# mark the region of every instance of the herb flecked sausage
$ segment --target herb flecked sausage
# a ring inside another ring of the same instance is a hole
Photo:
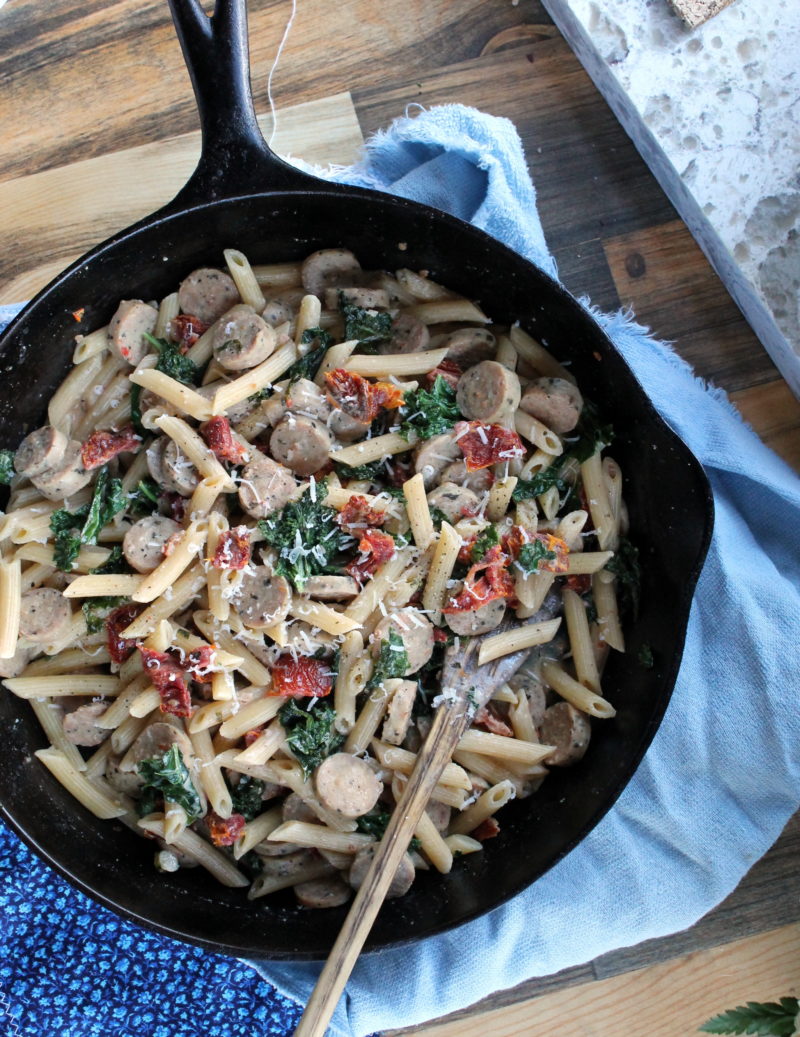
[[[199,268],[188,275],[180,285],[178,290],[179,304],[182,312],[194,315],[207,324],[212,324],[240,300],[238,289],[229,274],[214,268]]]
[[[291,590],[287,580],[283,577],[275,574],[270,566],[262,564],[252,567],[252,571],[246,571],[232,601],[243,624],[250,629],[264,630],[287,617],[291,603]]]
[[[248,306],[241,304],[234,307],[218,320],[213,330],[212,347],[215,359],[225,370],[238,371],[246,370],[256,366],[269,357],[276,347],[276,337],[274,328]]]
[[[324,760],[316,770],[314,777],[315,788],[320,801],[325,807],[351,819],[359,817],[374,807],[383,789],[382,783],[367,763],[363,760],[347,753],[335,753]]]
[[[332,445],[332,438],[326,426],[315,419],[289,412],[275,427],[270,438],[269,448],[274,459],[302,477],[314,474],[327,463]]]
[[[155,328],[158,312],[155,308],[140,300],[123,300],[109,323],[109,341],[110,349],[132,366],[139,364],[151,349],[143,335],[152,334]]]
[[[262,454],[257,453],[241,472],[238,492],[241,505],[245,512],[255,518],[263,518],[282,508],[296,492],[297,485],[292,474],[288,469]]]
[[[493,423],[514,412],[519,405],[521,395],[520,382],[517,374],[495,361],[486,360],[468,369],[459,379],[456,396],[459,409],[469,419]]]
[[[181,532],[182,527],[172,519],[156,514],[142,518],[132,525],[125,534],[122,546],[123,554],[129,565],[139,573],[150,573],[164,560],[164,546],[174,534]]]

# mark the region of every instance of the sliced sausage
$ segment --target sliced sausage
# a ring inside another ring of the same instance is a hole
[[[215,358],[220,365],[227,370],[238,371],[249,369],[261,363],[275,350],[276,336],[273,327],[247,305],[238,305],[231,309],[215,324],[212,340],[212,347]]]
[[[407,852],[402,857],[386,894],[386,899],[392,899],[400,897],[406,894],[413,883],[415,876],[415,868],[411,858]],[[373,858],[377,850],[377,844],[371,844],[362,848],[355,856],[348,875],[348,881],[353,889],[358,890],[365,879]]]
[[[242,470],[240,480],[238,493],[241,506],[246,513],[255,518],[263,518],[282,508],[296,492],[297,485],[292,474],[288,469],[262,454],[258,453]]]
[[[310,577],[306,582],[304,588],[304,594],[311,598],[326,601],[339,601],[351,599],[359,593],[359,586],[352,577],[333,575],[320,575]]]
[[[261,315],[265,322],[274,328],[286,323],[290,323],[294,317],[294,312],[290,303],[285,299],[279,297],[275,297],[267,300]]]
[[[536,418],[558,435],[564,434],[574,429],[578,422],[583,405],[583,399],[578,387],[563,378],[538,378],[526,388],[519,405],[522,410]]]
[[[303,907],[319,909],[342,906],[352,897],[352,888],[339,876],[333,875],[328,878],[324,878],[295,884],[294,891],[298,901]]]
[[[143,781],[136,771],[121,771],[120,766],[121,756],[112,754],[107,757],[105,771],[105,777],[109,784],[116,790],[132,796],[137,797]],[[111,735],[110,731],[106,730],[106,734]]]
[[[289,468],[297,475],[304,477],[313,474],[327,464],[333,443],[330,433],[325,425],[319,421],[289,412],[276,426],[270,438],[269,449],[275,460]]]
[[[185,456],[176,442],[170,439],[164,447],[162,458],[162,470],[167,485],[176,492],[185,497],[190,497],[196,488],[200,480],[198,471],[194,464]]]
[[[361,271],[361,266],[354,254],[347,249],[324,249],[313,253],[304,260],[301,267],[301,278],[303,287],[306,292],[322,297],[326,288],[354,283]]]
[[[417,447],[414,461],[415,473],[422,473],[425,488],[430,489],[438,482],[441,474],[449,465],[458,460],[463,460],[463,454],[454,437],[453,433],[443,433],[427,440]]]
[[[319,819],[312,809],[308,805],[297,793],[292,792],[286,797],[281,806],[281,812],[283,821],[298,821],[317,824],[319,823]]]
[[[516,693],[524,692],[526,698],[532,721],[535,727],[539,728],[543,721],[547,704],[547,696],[544,684],[532,674],[521,671],[508,681],[509,686]]]
[[[31,660],[33,650],[29,647],[23,644],[17,643],[14,653],[11,657],[5,658],[0,658],[0,678],[12,678],[20,675]]]
[[[181,727],[165,721],[155,721],[147,726],[139,735],[128,750],[120,763],[120,770],[131,773],[144,760],[162,756],[176,743],[186,763],[192,757],[192,746],[190,740]]]
[[[567,702],[560,702],[545,709],[544,717],[539,730],[539,736],[543,745],[556,745],[556,751],[546,758],[545,764],[555,766],[567,766],[580,760],[587,750],[591,734],[591,725],[588,716]]]
[[[464,416],[470,419],[492,423],[496,422],[505,416],[512,415],[519,405],[521,394],[520,382],[517,374],[495,361],[486,360],[468,369],[459,379],[456,396],[458,406]]]
[[[444,615],[447,625],[458,636],[476,636],[493,630],[502,622],[506,609],[506,603],[504,599],[494,599],[485,605],[470,611],[463,611]]]
[[[291,604],[291,587],[284,577],[275,574],[270,566],[262,564],[252,567],[252,571],[246,571],[232,601],[243,624],[250,629],[263,630],[286,618]]]
[[[327,421],[327,425],[337,440],[347,444],[363,439],[370,430],[370,423],[361,421],[353,417],[338,407],[334,407]]]
[[[132,366],[138,365],[150,350],[150,346],[143,336],[154,332],[158,314],[157,309],[140,300],[123,300],[109,323],[109,345],[111,350]]]
[[[348,818],[356,818],[366,813],[374,807],[383,789],[383,785],[369,765],[364,760],[346,753],[336,753],[326,758],[317,768],[314,777],[315,788],[320,801],[326,808],[333,810]]]
[[[300,378],[289,386],[285,395],[285,404],[287,409],[294,413],[313,418],[326,422],[332,411],[331,403],[317,384],[305,378]]]
[[[139,573],[150,573],[164,560],[164,546],[173,535],[182,531],[180,524],[165,516],[154,514],[142,518],[132,525],[125,534],[122,546],[124,556],[129,565]]]
[[[449,826],[451,815],[451,809],[448,805],[432,799],[426,806],[425,811],[433,822],[438,832],[445,832]]]
[[[70,603],[59,590],[47,587],[40,587],[21,594],[19,629],[20,636],[31,642],[45,644],[58,640],[66,631],[72,617]]]
[[[182,312],[194,315],[207,324],[212,324],[240,300],[238,289],[229,274],[214,268],[199,268],[188,275],[180,285],[178,293],[179,303]]]
[[[392,319],[391,338],[380,345],[379,351],[384,354],[397,354],[424,351],[428,346],[430,339],[430,335],[427,325],[409,313],[400,312]]]
[[[105,700],[81,705],[64,715],[63,722],[63,731],[68,741],[75,745],[91,747],[101,744],[111,733],[108,729],[98,726],[97,721],[107,710],[109,703]]]
[[[451,524],[455,523],[466,517],[470,517],[476,514],[480,509],[480,500],[475,492],[469,489],[446,481],[426,495],[430,507],[439,509]]]
[[[61,431],[49,425],[32,432],[24,439],[15,453],[14,462],[15,471],[19,474],[30,478],[58,468],[62,461],[68,445],[68,439]]]
[[[267,398],[257,401],[246,416],[236,422],[231,419],[236,432],[251,443],[268,428],[273,427],[284,417],[286,411],[286,402],[284,392],[277,391]]]
[[[369,310],[386,310],[390,305],[390,299],[386,290],[347,286],[338,288],[327,288],[324,293],[324,301],[326,308],[334,310],[340,306],[340,297],[348,304]]]
[[[397,686],[389,704],[381,735],[383,741],[395,745],[401,745],[408,730],[412,715],[412,710],[417,691],[417,682],[410,680],[401,680]]]
[[[163,452],[169,440],[167,436],[158,436],[150,445],[146,450],[145,455],[148,471],[151,477],[163,488],[167,488],[167,481],[163,469]]]
[[[478,494],[483,494],[489,490],[493,482],[493,478],[490,468],[485,468],[472,472],[468,472],[465,461],[461,460],[448,465],[440,474],[440,483],[452,482],[461,487],[469,489]]]
[[[86,470],[83,466],[81,456],[81,443],[76,440],[70,440],[59,464],[56,468],[47,470],[39,475],[35,476],[31,480],[38,490],[49,500],[60,501],[81,490],[91,482],[92,472]]]
[[[320,862],[320,858],[311,850],[303,848],[293,850],[287,854],[275,855],[266,853],[266,847],[276,848],[282,844],[265,840],[254,848],[258,854],[262,856],[263,872],[277,878],[288,878],[303,873],[309,865]]]
[[[448,348],[446,358],[456,363],[464,370],[482,362],[494,358],[496,351],[496,340],[494,335],[486,329],[474,327],[460,329],[452,332],[439,346]]]
[[[381,620],[375,628],[372,636],[371,649],[373,655],[376,659],[380,653],[381,642],[388,638],[390,629],[394,629],[401,636],[408,658],[408,664],[402,676],[409,676],[417,671],[429,661],[433,652],[434,642],[434,628],[428,619],[416,608],[409,606]]]

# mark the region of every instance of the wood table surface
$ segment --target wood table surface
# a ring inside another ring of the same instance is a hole
[[[566,287],[607,309],[631,304],[639,320],[673,343],[699,374],[727,390],[747,420],[773,449],[800,470],[800,407],[607,106],[536,0],[337,0],[298,0],[294,23],[271,83],[277,110],[276,149],[318,163],[354,161],[363,139],[412,106],[462,102],[515,121],[535,180],[543,224]],[[164,0],[10,0],[0,11],[0,303],[26,299],[83,250],[171,198],[191,170],[200,145],[194,100]],[[726,902],[687,932],[612,953],[594,962],[496,994],[485,1003],[417,1032],[461,1035],[559,1033],[630,1037],[691,1035],[705,1018],[734,1003],[798,993],[800,949],[800,878],[796,867],[800,828],[796,819]],[[290,0],[251,0],[250,11],[254,97],[265,128],[271,130],[267,81],[291,10]]]

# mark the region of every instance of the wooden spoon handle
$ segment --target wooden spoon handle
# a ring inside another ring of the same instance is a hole
[[[295,1033],[295,1037],[323,1037],[344,988],[386,895],[398,865],[409,844],[419,820],[445,766],[449,761],[462,732],[462,717],[453,715],[453,707],[442,706],[438,711],[400,801],[395,809],[363,883],[357,893],[340,932],[317,982]],[[455,705],[460,715],[465,711],[462,703]]]

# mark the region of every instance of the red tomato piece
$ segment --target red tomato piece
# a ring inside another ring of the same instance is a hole
[[[145,604],[131,603],[119,607],[110,613],[105,620],[108,648],[111,659],[116,663],[123,663],[132,653],[138,645],[137,639],[125,639],[120,636],[121,632],[145,609]]]
[[[240,570],[249,564],[251,557],[251,546],[247,527],[239,526],[221,533],[211,564],[217,569]]]
[[[140,645],[139,650],[141,654],[145,674],[159,693],[161,700],[161,711],[177,716],[185,717],[192,716],[191,699],[184,669],[173,657],[166,653],[146,648]]]
[[[359,547],[360,555],[345,566],[345,570],[360,583],[364,582],[367,578],[375,573],[380,565],[387,561],[395,554],[395,541],[390,535],[374,529],[367,529],[359,541]]]
[[[364,496],[356,495],[349,499],[347,503],[337,517],[337,521],[343,530],[354,537],[361,537],[366,529],[382,526],[386,519],[386,513],[378,509],[372,508]]]
[[[161,495],[166,501],[172,519],[180,524],[184,521],[187,500],[176,492],[170,491]]]
[[[498,544],[487,552],[480,561],[471,566],[465,578],[462,592],[441,610],[445,614],[452,614],[464,611],[473,611],[500,597],[512,603],[515,598],[514,580],[508,569],[509,559]]]
[[[107,430],[100,430],[93,432],[81,447],[81,461],[84,468],[89,470],[102,466],[121,452],[136,450],[141,442],[141,438],[135,434],[133,426],[127,426],[119,431]]]
[[[233,845],[241,834],[247,822],[242,814],[234,813],[227,819],[223,818],[212,810],[207,814],[205,819],[212,843],[218,847]]]
[[[245,450],[233,437],[229,419],[223,416],[215,416],[200,426],[199,430],[206,443],[220,462],[227,461],[233,464],[239,464],[244,460]]]
[[[546,532],[531,533],[519,526],[513,526],[509,533],[503,538],[503,547],[514,562],[518,557],[523,546],[537,541],[542,543],[545,551],[556,557],[553,558],[543,558],[539,561],[538,570],[556,573],[562,573],[568,570],[568,563],[569,547],[563,539]]]
[[[181,346],[181,353],[186,353],[197,341],[210,325],[202,321],[196,316],[189,314],[181,314],[170,320],[170,338]]]
[[[500,826],[495,817],[491,816],[482,821],[480,825],[470,833],[471,836],[481,842],[497,836],[500,831]]]
[[[203,645],[185,653],[185,657],[180,661],[185,674],[193,680],[203,683],[210,681],[215,657],[215,648],[210,645]]]
[[[486,424],[478,421],[458,422],[455,427],[456,440],[465,458],[467,470],[471,472],[488,467],[496,463],[523,457],[524,451],[519,435],[515,432],[497,424]]]
[[[327,661],[303,657],[294,658],[291,654],[285,654],[278,657],[272,668],[272,685],[269,694],[296,697],[323,697],[328,695],[333,687],[333,675]]]
[[[329,395],[337,407],[355,419],[364,422],[372,422],[381,409],[396,409],[403,404],[403,393],[396,385],[384,382],[371,382],[359,375],[343,369],[337,369],[325,375],[326,387]]]
[[[506,737],[514,737],[514,732],[512,728],[499,714],[493,705],[491,703],[481,707],[476,714],[474,719],[474,723],[485,727],[488,732]]]
[[[260,737],[264,730],[263,726],[261,727],[257,727],[247,731],[243,736],[243,738],[246,748],[251,745]]]
[[[453,360],[445,358],[436,368],[425,375],[424,380],[425,384],[428,389],[432,388],[438,376],[443,377],[453,390],[457,389],[458,382],[463,372],[462,368]]]
[[[565,581],[567,587],[579,595],[585,595],[591,588],[591,576],[588,574],[580,574],[576,575],[571,575],[567,576]]]

